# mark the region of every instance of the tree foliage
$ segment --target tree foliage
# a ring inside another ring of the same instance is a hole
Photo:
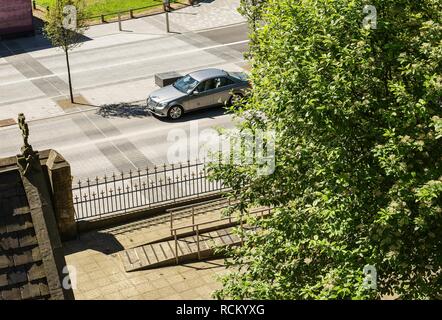
[[[50,6],[45,18],[44,34],[51,42],[54,47],[59,47],[66,52],[82,44],[82,39],[85,29],[86,31],[85,14],[85,4],[84,0],[58,0],[51,6]],[[73,6],[75,8],[75,12],[67,10],[68,6]]]
[[[276,171],[270,176],[257,176],[256,166],[220,165],[214,167],[213,177],[222,179],[233,189],[230,195],[239,199],[241,208],[259,205],[273,205],[278,207],[270,218],[253,222],[260,227],[259,232],[249,233],[243,247],[228,250],[233,271],[223,278],[223,288],[216,293],[217,298],[288,299],[356,299],[381,298],[386,295],[420,299],[442,297],[442,32],[442,3],[438,0],[374,0],[369,3],[377,8],[377,29],[363,26],[365,0],[269,0],[262,15],[263,25],[253,33],[254,45],[251,49],[251,79],[253,88],[245,104],[235,113],[242,118],[240,129],[266,127],[276,131]],[[374,265],[377,271],[377,289],[364,288],[364,265]],[[266,121],[242,115],[251,111],[264,113]]]
[[[262,17],[262,12],[264,12],[265,5],[268,3],[268,0],[240,0],[240,6],[238,11],[246,18],[248,22],[252,29],[253,30],[255,30]]]

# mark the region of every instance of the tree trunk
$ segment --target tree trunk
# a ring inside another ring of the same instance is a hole
[[[68,79],[69,87],[70,97],[71,103],[74,103],[73,93],[71,77],[70,68],[69,57],[68,50],[64,50],[65,52],[67,66],[68,74]]]

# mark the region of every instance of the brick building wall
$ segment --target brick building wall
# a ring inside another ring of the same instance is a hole
[[[0,37],[8,35],[25,33],[33,31],[32,4],[31,0],[0,0]]]

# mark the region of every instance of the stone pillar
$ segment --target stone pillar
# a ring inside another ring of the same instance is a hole
[[[47,169],[52,191],[52,200],[56,219],[61,239],[66,240],[74,239],[77,235],[77,227],[75,219],[75,212],[73,203],[72,188],[71,171],[69,163],[57,152],[54,150],[50,150],[46,164]]]

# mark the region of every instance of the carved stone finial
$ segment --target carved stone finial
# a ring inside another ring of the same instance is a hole
[[[24,114],[20,113],[18,116],[18,124],[23,136],[24,144],[21,148],[21,155],[17,156],[17,160],[20,168],[25,177],[31,170],[37,166],[39,161],[39,157],[38,153],[33,150],[32,146],[28,143],[29,135],[29,130]]]
[[[18,116],[18,123],[19,127],[22,132],[23,139],[24,141],[24,145],[25,147],[29,147],[30,146],[28,142],[29,134],[29,130],[28,126],[26,122],[26,119],[23,113],[20,113]]]

